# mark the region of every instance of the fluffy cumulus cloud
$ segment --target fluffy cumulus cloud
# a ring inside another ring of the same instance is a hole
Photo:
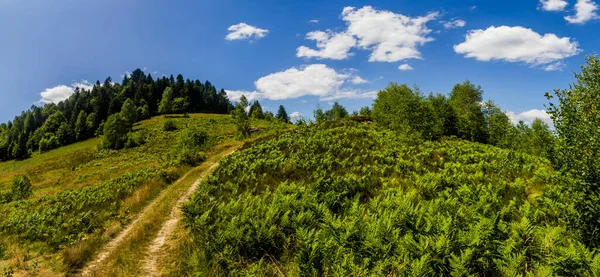
[[[531,124],[536,118],[538,118],[550,125],[553,123],[550,114],[548,114],[545,110],[533,109],[531,110],[525,111],[517,114],[517,113],[510,111],[506,112],[507,115],[513,124],[517,124],[519,121],[523,121],[527,124]]]
[[[238,24],[230,26],[227,30],[231,32],[226,36],[226,40],[237,40],[253,38],[257,39],[265,36],[270,32],[266,29],[263,29],[252,26],[242,22]]]
[[[455,20],[449,21],[448,22],[444,22],[444,28],[446,29],[461,28],[466,26],[466,21],[459,19]]]
[[[403,64],[399,66],[398,69],[402,71],[406,71],[413,70],[413,67],[408,64]]]
[[[455,52],[461,54],[469,58],[474,58],[480,61],[502,60],[510,62],[522,62],[534,66],[540,66],[547,70],[552,69],[554,70],[559,69],[560,62],[564,59],[581,53],[577,42],[568,37],[559,37],[554,34],[546,34],[542,36],[530,29],[518,26],[514,27],[504,26],[496,27],[492,26],[485,30],[480,29],[471,31],[467,34],[464,42],[454,46]]]
[[[234,100],[244,94],[247,98],[260,99],[279,100],[297,98],[304,96],[318,96],[321,100],[326,101],[347,98],[374,98],[376,92],[365,92],[346,86],[353,81],[356,76],[351,73],[340,73],[329,67],[323,64],[314,64],[297,68],[293,67],[284,71],[273,73],[261,78],[255,82],[256,91],[227,91],[228,96]]]
[[[91,90],[93,86],[86,80],[81,80],[83,81],[73,83],[71,86],[64,85],[60,85],[50,88],[46,89],[40,93],[41,98],[38,102],[48,104],[51,103],[58,103],[67,99],[75,92],[75,88],[79,88],[83,90]]]
[[[567,22],[575,24],[583,24],[591,20],[600,18],[597,12],[598,6],[594,1],[590,0],[578,0],[575,6],[575,14],[570,16],[566,16],[565,19]]]
[[[564,0],[540,0],[541,8],[542,9],[546,11],[562,11],[568,6],[568,2]]]
[[[356,41],[354,37],[346,33],[335,33],[328,30],[327,32],[317,31],[310,32],[306,35],[306,39],[312,40],[316,40],[318,51],[304,46],[297,47],[297,57],[302,57],[322,59],[328,58],[326,59],[342,60],[354,54],[349,53],[350,49],[356,45]]]
[[[352,7],[344,7],[341,18],[346,22],[347,28],[343,32],[335,33],[318,31],[309,33],[306,38],[317,41],[317,50],[302,46],[298,48],[298,56],[309,57],[339,59],[346,59],[349,55],[349,51],[353,46],[372,51],[368,61],[375,62],[395,62],[408,59],[421,59],[421,54],[417,47],[433,40],[429,35],[431,31],[425,24],[439,17],[439,13],[435,12],[419,17],[411,17],[389,11],[375,9],[370,6],[365,6],[359,9]],[[330,50],[333,54],[325,55],[325,50]]]

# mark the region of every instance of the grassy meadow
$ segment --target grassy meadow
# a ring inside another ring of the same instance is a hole
[[[209,158],[225,145],[237,142],[235,125],[230,115],[202,114],[159,116],[136,123],[133,131],[145,138],[145,143],[137,147],[119,150],[98,150],[99,137],[66,146],[42,154],[36,153],[29,159],[0,162],[0,191],[9,191],[12,178],[18,175],[25,175],[32,181],[32,195],[25,200],[13,201],[0,205],[0,212],[4,215],[0,220],[2,235],[0,241],[0,269],[5,275],[16,274],[39,274],[43,276],[62,275],[83,266],[98,249],[118,233],[150,201],[196,165],[178,162],[182,137],[187,132],[206,132],[208,137],[201,147],[200,160]],[[287,129],[290,125],[273,122],[254,120],[252,126],[259,129],[258,137]],[[166,120],[174,123],[176,129],[168,131],[164,127]]]

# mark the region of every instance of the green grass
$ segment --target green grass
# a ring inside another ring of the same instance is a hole
[[[171,183],[193,167],[174,162],[178,149],[178,137],[183,130],[189,129],[204,130],[210,135],[205,147],[207,151],[214,146],[237,141],[234,123],[230,115],[192,114],[187,116],[155,117],[135,124],[134,131],[146,134],[146,143],[138,147],[116,151],[98,150],[99,139],[95,138],[40,154],[36,152],[31,158],[20,161],[9,161],[0,163],[0,190],[8,189],[12,178],[19,174],[26,174],[33,183],[33,195],[27,200],[0,205],[0,212],[4,215],[0,220],[0,269],[11,268],[21,273],[33,270],[32,265],[37,264],[36,270],[46,275],[61,274],[73,267],[79,267],[100,247],[130,221],[132,217]],[[255,121],[252,125],[261,129],[260,136],[286,129],[291,126],[273,122]],[[178,129],[168,132],[163,130],[163,123],[168,119],[175,123]]]

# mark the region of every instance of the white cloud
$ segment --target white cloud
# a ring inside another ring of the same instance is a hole
[[[279,100],[297,98],[304,96],[318,96],[321,100],[326,101],[348,98],[374,98],[377,93],[372,91],[366,92],[345,86],[352,83],[352,81],[356,76],[350,73],[339,73],[323,64],[314,64],[297,68],[293,67],[284,71],[273,73],[263,77],[255,82],[256,90],[251,92],[247,91],[227,91],[228,96],[232,99],[239,99],[242,94],[249,98],[260,99]]]
[[[536,118],[538,118],[550,125],[554,124],[553,123],[551,117],[546,111],[537,109],[533,109],[531,110],[525,111],[518,114],[515,113],[511,111],[506,112],[507,115],[513,124],[518,124],[519,121],[523,121],[527,124],[531,124]]]
[[[406,71],[413,70],[413,67],[408,64],[403,64],[399,66],[398,69],[402,71]]]
[[[546,71],[557,71],[555,70],[563,71],[561,70],[565,67],[565,63],[561,62],[554,62],[556,63],[552,63],[545,66],[542,68]]]
[[[546,11],[562,11],[568,6],[568,2],[564,0],[540,0],[541,8]]]
[[[368,82],[368,81],[359,76],[354,76],[356,77],[352,78],[351,82],[354,84],[363,84]]]
[[[294,111],[296,112],[292,112],[290,115],[290,118],[295,118],[302,117],[303,115],[303,114],[297,111]]]
[[[369,62],[395,62],[408,59],[421,59],[421,54],[418,47],[434,39],[428,36],[432,32],[425,24],[439,17],[439,13],[434,12],[418,17],[411,17],[383,10],[377,10],[370,6],[365,6],[359,9],[352,7],[345,7],[342,12],[342,18],[347,26],[346,30],[338,33],[318,31],[307,33],[307,39],[316,40],[318,51],[304,46],[298,48],[297,57],[310,57],[336,59],[345,59],[352,55],[349,52],[351,48],[356,47],[371,51]]]
[[[259,93],[255,91],[232,90],[226,90],[226,93],[230,101],[239,101],[239,100],[243,94],[247,99],[247,100],[251,102],[251,101],[258,100],[262,98],[262,94]]]
[[[319,20],[315,19],[310,20],[307,22],[311,23],[315,23],[315,24],[319,23]]]
[[[575,6],[576,15],[566,16],[565,18],[569,23],[578,24],[583,24],[591,20],[600,18],[598,14],[597,15],[598,5],[591,0],[578,0]]]
[[[447,22],[444,23],[444,28],[446,29],[461,28],[465,26],[466,26],[466,21],[460,19],[456,19],[458,20],[455,20]]]
[[[225,37],[227,41],[228,40],[238,40],[251,38],[253,37],[257,39],[265,36],[269,32],[267,29],[263,29],[252,26],[242,22],[238,24],[230,26],[227,30],[231,32]]]
[[[77,87],[83,90],[91,90],[94,86],[86,80],[81,80],[83,81],[73,83],[71,86],[61,85],[46,89],[40,93],[41,97],[38,103],[58,103],[67,99],[72,95]]]
[[[514,27],[504,26],[496,27],[492,26],[485,30],[473,30],[467,33],[465,42],[454,46],[455,52],[461,54],[469,58],[474,58],[480,61],[502,60],[510,62],[521,62],[535,66],[546,66],[546,70],[552,68],[549,64],[555,63],[572,56],[579,54],[582,50],[578,48],[578,43],[568,37],[559,38],[554,34],[546,34],[542,36],[530,29],[518,26]]]
[[[377,10],[369,6],[358,9],[351,7],[344,7],[342,14],[342,18],[347,24],[347,33],[358,37],[358,46],[364,49],[368,49],[372,51],[368,61],[375,62],[375,61],[384,62],[395,62],[407,59],[421,59],[421,54],[417,47],[433,40],[433,38],[426,36],[432,31],[426,27],[426,23],[437,18],[440,14],[435,12],[419,17],[410,17],[388,11],[383,11]]]
[[[297,47],[297,57],[305,57],[309,58],[314,57],[318,59],[325,59],[325,58],[337,60],[342,60],[354,54],[348,52],[349,50],[356,45],[356,40],[350,35],[346,33],[335,33],[329,30],[327,32],[317,31],[310,32],[306,35],[306,39],[312,40],[316,40],[318,51],[304,46]]]

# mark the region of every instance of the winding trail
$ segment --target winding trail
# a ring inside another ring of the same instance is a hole
[[[188,200],[197,189],[200,183],[218,167],[218,161],[223,158],[235,152],[239,147],[232,146],[216,154],[198,167],[205,167],[211,165],[202,171],[200,175],[179,198],[162,224],[160,230],[147,249],[145,253],[140,253],[139,257],[146,257],[141,261],[142,276],[159,276],[160,272],[157,266],[157,262],[161,248],[164,246],[166,241],[172,236],[176,226],[182,217],[181,205]],[[127,237],[129,237],[134,229],[145,217],[148,214],[156,208],[160,202],[164,200],[165,196],[169,192],[168,188],[164,190],[138,214],[136,218],[101,250],[96,254],[95,258],[86,265],[79,273],[80,276],[103,276],[97,273],[107,266],[106,262],[114,255],[125,242]],[[174,186],[187,178],[195,170],[193,169],[169,186]]]

